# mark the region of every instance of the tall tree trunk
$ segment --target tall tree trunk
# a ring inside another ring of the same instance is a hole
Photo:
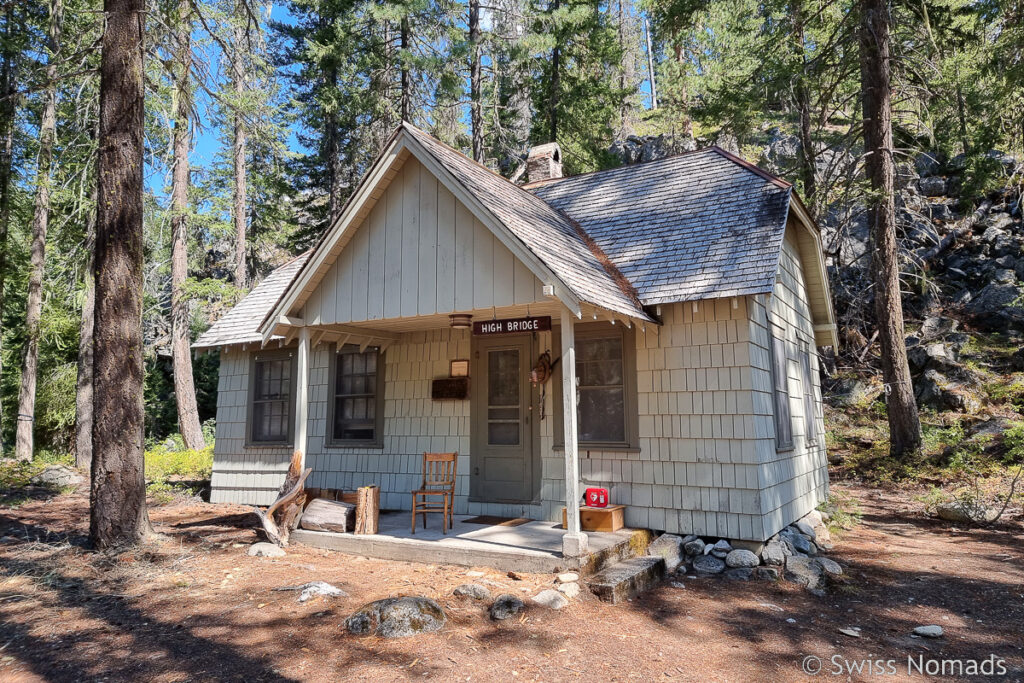
[[[93,389],[93,381],[95,297],[94,275],[95,221],[96,217],[93,213],[88,221],[87,232],[87,265],[84,277],[85,285],[85,298],[83,303],[77,364],[76,393],[76,441],[75,454],[76,468],[87,470],[91,467],[92,459]]]
[[[100,133],[99,137],[96,249],[94,269],[95,291],[93,464],[91,474],[90,538],[95,548],[105,548],[142,541],[152,532],[146,505],[144,466],[143,340],[142,335],[143,233],[144,24],[145,0],[104,0],[105,22],[100,70]]]
[[[233,217],[235,229],[235,285],[241,288],[246,288],[248,278],[246,257],[247,249],[247,176],[246,161],[247,133],[241,112],[237,108],[234,114],[233,143],[234,186],[233,201]],[[244,56],[243,44],[247,43],[245,32],[241,24],[245,17],[244,11],[238,10],[236,20],[234,42],[235,53],[232,57],[233,83],[236,99],[236,107],[241,107],[240,103],[245,96],[245,77],[243,64]]]
[[[189,161],[190,137],[189,104],[191,93],[189,84],[191,67],[190,18],[188,10],[183,10],[177,37],[178,71],[174,87],[175,115],[173,131],[173,150],[174,160],[171,195],[172,231],[171,282],[172,351],[175,392],[180,430],[186,447],[195,451],[205,447],[196,401],[190,345],[190,312],[183,290],[188,275],[188,194],[190,179]]]
[[[653,58],[652,45],[649,22],[646,15],[643,20],[645,37],[647,52],[648,74],[650,82],[651,98],[651,110],[658,110],[658,102],[656,80]]]
[[[559,105],[560,75],[560,64],[561,58],[559,42],[561,38],[558,31],[555,31],[556,37],[551,56],[551,70],[550,87],[548,95],[548,105],[550,142],[557,142],[559,121],[558,113]],[[553,14],[558,11],[560,4],[559,0],[551,0],[550,8]]]
[[[400,73],[401,82],[400,105],[401,121],[411,122],[411,105],[412,89],[411,76],[408,52],[410,48],[410,22],[408,12],[402,16],[400,26],[400,45],[402,53],[400,57],[401,66]]]
[[[888,5],[885,0],[862,0],[860,50],[866,171],[872,190],[868,211],[872,243],[872,270],[875,292],[875,305],[882,356],[883,376],[887,389],[887,411],[890,430],[890,454],[896,457],[911,455],[919,450],[921,443],[921,428],[911,381],[904,338],[904,323],[900,293],[899,270],[895,223],[893,139],[891,121],[890,46]]]
[[[794,85],[794,92],[799,118],[799,135],[801,147],[801,174],[804,198],[809,206],[813,206],[816,194],[815,155],[811,133],[812,127],[812,116],[809,89],[807,83],[805,38],[804,25],[803,0],[792,0],[790,6],[794,57],[799,61],[799,70]]]
[[[14,70],[16,55],[10,48],[14,18],[13,11],[14,3],[9,3],[5,14],[4,47],[0,69],[0,93],[4,98],[0,106],[0,130],[2,134],[0,145],[0,326],[3,319],[7,262],[7,247],[10,219],[10,193],[15,123],[14,84]],[[5,452],[3,421],[3,405],[0,401],[0,456]],[[0,332],[0,380],[2,380],[2,348],[3,336]]]
[[[469,13],[468,30],[471,49],[470,87],[470,104],[472,147],[473,159],[481,164],[484,160],[484,137],[482,113],[481,80],[481,57],[480,4],[479,0],[469,0]]]
[[[689,105],[688,90],[686,82],[686,55],[680,30],[674,33],[674,55],[678,71],[677,95],[674,103],[681,116],[682,128],[682,135],[687,139],[692,139],[694,135],[693,123],[689,111]]]
[[[33,452],[33,432],[38,366],[39,329],[42,307],[42,289],[45,266],[45,251],[50,203],[50,189],[53,148],[56,131],[56,91],[57,69],[63,14],[63,0],[53,0],[51,4],[48,35],[49,53],[46,70],[47,83],[44,106],[39,131],[39,145],[29,273],[26,310],[26,345],[22,362],[17,421],[15,457],[21,460],[31,460]]]

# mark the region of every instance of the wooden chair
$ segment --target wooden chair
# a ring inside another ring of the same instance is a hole
[[[447,530],[453,526],[452,511],[456,478],[457,453],[423,453],[423,480],[420,488],[412,492],[412,533],[415,533],[416,515],[423,514],[423,525],[426,529],[427,514],[433,512],[443,512],[443,533],[447,534]],[[433,501],[430,497],[440,496],[442,501]]]

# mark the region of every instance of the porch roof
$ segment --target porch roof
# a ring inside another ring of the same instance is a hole
[[[192,348],[198,349],[237,344],[262,343],[262,336],[259,331],[259,325],[270,309],[274,306],[312,252],[306,252],[277,268],[226,314],[218,320],[193,343]],[[281,338],[275,335],[274,340]]]

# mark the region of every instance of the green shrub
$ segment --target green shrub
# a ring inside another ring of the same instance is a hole
[[[200,450],[179,449],[169,448],[165,445],[159,445],[145,452],[145,472],[147,480],[153,482],[165,482],[171,479],[192,480],[204,480],[209,479],[212,473],[213,455],[213,445],[208,446]]]

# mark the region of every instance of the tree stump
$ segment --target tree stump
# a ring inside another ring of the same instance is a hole
[[[293,454],[286,479],[280,490],[278,499],[265,511],[255,507],[256,513],[269,540],[281,546],[286,546],[291,529],[296,527],[306,499],[304,488],[304,481],[313,472],[311,467],[300,473],[302,454],[297,450]]]

